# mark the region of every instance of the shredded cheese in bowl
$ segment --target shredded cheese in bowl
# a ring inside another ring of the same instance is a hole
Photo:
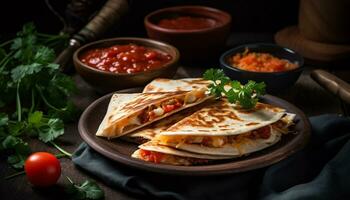
[[[277,72],[288,71],[294,69],[298,67],[298,63],[293,63],[285,59],[281,59],[272,55],[268,53],[263,53],[251,52],[250,53],[248,48],[246,48],[244,52],[236,54],[231,57],[230,62],[231,66],[244,70],[258,72]]]

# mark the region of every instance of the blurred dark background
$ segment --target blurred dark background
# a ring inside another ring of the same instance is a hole
[[[224,10],[230,13],[232,17],[232,24],[231,29],[233,33],[238,33],[242,32],[249,33],[265,33],[271,35],[280,29],[289,25],[297,24],[298,10],[299,0],[286,0],[282,1],[278,0],[186,0],[130,0],[130,10],[127,16],[124,17],[121,25],[117,27],[111,32],[107,36],[111,37],[116,36],[145,36],[145,30],[143,24],[143,18],[149,13],[160,8],[181,5],[204,5]],[[49,9],[46,4],[48,1],[62,16],[67,15],[66,10],[67,6],[72,0],[44,0],[28,1],[11,0],[2,3],[0,15],[1,23],[0,40],[5,40],[19,30],[25,22],[33,21],[40,32],[55,33],[60,31],[63,27],[60,21]],[[90,13],[98,11],[105,1],[97,0],[91,0]],[[83,24],[87,22],[82,20],[79,23]],[[80,0],[79,2],[85,2],[90,0]]]

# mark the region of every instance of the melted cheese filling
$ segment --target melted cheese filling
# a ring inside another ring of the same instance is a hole
[[[282,118],[278,121],[272,124],[265,127],[259,128],[262,129],[269,127],[269,133],[266,135],[259,133],[259,129],[247,132],[242,134],[230,136],[202,136],[180,135],[171,136],[167,135],[158,135],[155,139],[159,141],[160,144],[174,144],[178,147],[185,143],[188,144],[197,144],[205,146],[219,148],[217,147],[222,147],[226,144],[230,144],[237,147],[242,144],[251,142],[256,139],[268,139],[271,135],[271,131],[272,127],[277,130],[285,134],[289,132],[289,128],[293,123],[292,118],[286,116]]]
[[[168,154],[157,152],[145,150],[141,149],[139,155],[142,160],[150,162],[166,164],[175,165],[182,165],[186,166],[193,165],[199,163],[207,162],[209,161],[205,159],[195,158],[190,158],[179,156]]]

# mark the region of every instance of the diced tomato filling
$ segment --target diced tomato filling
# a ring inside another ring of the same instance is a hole
[[[166,113],[170,112],[179,108],[183,105],[183,102],[179,102],[181,101],[177,99],[172,99],[168,101],[164,103],[163,103],[162,107],[165,113]]]
[[[158,106],[161,107],[164,111],[164,113],[167,113],[182,107],[183,103],[183,101],[179,99],[171,99],[167,101]],[[156,108],[158,107],[153,105],[147,108],[138,116],[141,122],[141,123],[145,123],[155,118],[159,117],[159,115],[156,115],[154,111],[154,110],[158,109]]]
[[[173,138],[173,141],[170,136],[167,142],[172,142],[179,143],[183,142],[189,144],[199,144],[210,147],[221,147],[228,143],[230,144],[233,143],[239,143],[245,140],[246,139],[266,139],[270,138],[271,134],[271,128],[270,126],[266,126],[261,128],[242,134],[230,136],[193,136],[177,137]]]
[[[261,128],[260,128],[256,130],[252,131],[250,137],[257,138],[267,139],[269,138],[271,134],[271,130],[270,126],[266,126]]]
[[[206,159],[195,158],[181,157],[180,156],[170,155],[158,152],[150,151],[142,149],[140,149],[140,155],[142,159],[149,162],[160,163],[169,164],[184,165],[189,165],[206,164],[210,161]],[[181,161],[182,159],[182,163]]]
[[[145,123],[149,121],[150,120],[150,116],[148,110],[146,109],[138,116],[141,122],[141,123]]]
[[[140,155],[143,159],[147,161],[156,163],[160,163],[162,158],[165,155],[162,153],[152,151],[148,151],[146,150],[140,149]]]

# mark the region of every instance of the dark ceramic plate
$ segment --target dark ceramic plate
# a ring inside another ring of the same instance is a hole
[[[251,170],[267,166],[286,158],[302,148],[306,143],[310,134],[310,124],[303,112],[291,104],[279,98],[269,95],[265,95],[262,101],[274,105],[284,108],[289,112],[296,114],[296,124],[295,128],[296,134],[291,134],[283,136],[281,141],[273,146],[258,152],[239,158],[211,163],[211,164],[199,166],[176,166],[160,164],[156,164],[136,159],[130,157],[132,153],[136,150],[138,145],[117,139],[109,140],[95,136],[96,131],[105,114],[110,98],[112,94],[108,94],[100,98],[94,102],[85,110],[80,119],[79,124],[79,131],[82,138],[89,146],[103,155],[115,161],[131,167],[147,171],[169,174],[197,176],[236,173]],[[130,93],[141,92],[141,89],[129,89],[120,91],[122,93]]]

